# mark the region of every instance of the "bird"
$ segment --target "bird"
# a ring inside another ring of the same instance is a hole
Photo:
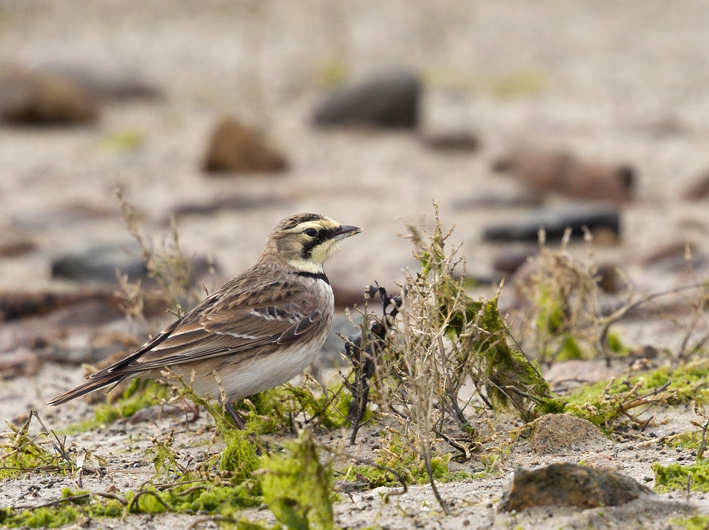
[[[175,321],[124,359],[88,376],[84,383],[50,400],[47,404],[56,406],[110,385],[108,391],[125,379],[140,378],[144,379],[157,378],[167,369],[191,383],[194,391],[201,397],[219,399],[230,415],[238,428],[243,429],[246,425],[232,405],[239,400],[285,383],[300,373],[314,361],[324,342],[331,326],[334,310],[333,290],[323,268],[323,263],[335,253],[343,239],[361,233],[357,226],[343,225],[326,216],[310,213],[302,213],[282,219],[268,237],[266,245],[255,265],[240,275],[228,281],[189,312]]]

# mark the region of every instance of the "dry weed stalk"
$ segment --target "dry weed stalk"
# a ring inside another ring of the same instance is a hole
[[[202,296],[192,285],[192,266],[190,258],[185,256],[182,251],[179,234],[175,220],[171,219],[170,232],[164,238],[161,251],[156,250],[152,241],[142,236],[136,210],[125,198],[121,190],[117,188],[116,193],[128,231],[139,245],[149,276],[155,279],[159,286],[158,295],[164,299],[169,309],[179,317],[184,313],[183,306],[191,307],[197,304]],[[127,317],[145,322],[143,313],[144,301],[144,291],[139,281],[131,285],[127,278],[119,276],[119,289],[116,293],[124,299],[123,310]]]
[[[469,418],[472,398],[465,401],[459,400],[459,394],[468,377],[473,380],[481,400],[475,405],[486,405],[499,411],[512,405],[526,421],[533,418],[539,411],[561,410],[563,404],[554,398],[546,382],[533,365],[521,353],[508,346],[508,330],[497,309],[497,299],[476,302],[464,291],[464,269],[459,280],[454,277],[456,267],[464,268],[464,260],[456,257],[458,246],[446,253],[445,245],[453,229],[444,234],[436,207],[434,230],[430,235],[413,226],[408,227],[422,271],[417,274],[406,271],[399,325],[391,327],[375,361],[376,372],[375,383],[380,404],[402,423],[403,442],[422,459],[436,495],[431,469],[432,454],[437,439],[450,441],[454,438],[445,434],[451,425],[457,427],[459,438],[471,443],[475,433]],[[437,497],[443,509],[447,509],[441,499]]]
[[[592,238],[587,230],[585,237],[587,249],[584,259],[577,259],[568,250],[570,230],[566,231],[560,249],[552,250],[545,245],[545,238],[543,229],[540,233],[540,250],[538,255],[526,265],[530,273],[518,286],[520,293],[528,302],[526,310],[516,321],[520,324],[515,328],[515,335],[519,336],[522,345],[533,350],[540,361],[549,363],[570,358],[582,357],[584,352],[593,351],[600,343],[602,329],[597,268],[588,245]]]

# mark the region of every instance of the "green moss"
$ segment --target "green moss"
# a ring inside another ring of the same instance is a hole
[[[245,480],[250,477],[252,472],[258,468],[259,464],[259,458],[257,454],[256,446],[250,436],[248,431],[242,431],[233,429],[225,433],[226,448],[222,451],[219,463],[219,469],[223,471],[229,471],[233,473],[233,477],[240,480]]]
[[[14,478],[24,473],[41,469],[43,473],[55,472],[64,474],[73,472],[73,464],[61,456],[56,448],[54,452],[47,451],[43,444],[37,443],[48,439],[50,435],[42,433],[34,437],[29,436],[30,424],[37,413],[33,411],[22,427],[18,428],[9,424],[11,431],[7,436],[10,443],[0,445],[0,480]],[[54,445],[58,445],[58,440],[54,439]]]
[[[688,431],[670,437],[665,440],[666,445],[674,448],[679,447],[690,450],[696,450],[700,447],[702,439],[701,433],[697,431]]]
[[[632,349],[624,344],[617,333],[609,333],[607,337],[608,346],[610,350],[619,356],[627,356]]]
[[[287,445],[287,455],[270,454],[262,457],[263,471],[261,478],[264,500],[275,515],[276,519],[291,529],[301,529],[328,530],[334,528],[334,515],[332,507],[332,471],[330,465],[324,465],[319,461],[317,449],[310,432],[305,430],[298,441]]]
[[[709,461],[704,460],[688,466],[683,466],[678,463],[673,463],[663,466],[658,463],[653,464],[652,468],[655,473],[655,488],[658,492],[663,493],[675,490],[686,490],[689,476],[691,472],[690,491],[709,492]]]
[[[347,415],[347,410],[352,397],[345,387],[340,383],[331,384],[324,393],[320,387],[307,380],[299,387],[287,384],[271,389],[242,401],[237,405],[237,409],[244,416],[248,430],[260,434],[279,432],[289,429],[294,418],[300,417],[309,424],[320,426],[327,429],[339,429],[350,425]],[[371,417],[370,412],[364,418]]]
[[[103,150],[114,152],[121,152],[134,150],[139,148],[143,145],[144,139],[140,134],[132,130],[124,130],[105,137],[99,141],[99,147]]]
[[[709,402],[709,360],[702,360],[689,363],[673,370],[668,365],[648,373],[610,382],[602,382],[581,388],[568,397],[568,410],[574,414],[589,420],[608,433],[623,413],[623,405],[636,396],[648,393],[670,383],[666,390],[667,396],[664,402],[669,405],[682,405],[694,402],[705,404]]]
[[[671,525],[677,525],[688,530],[706,530],[709,526],[709,515],[700,515],[696,514],[690,518],[684,519],[675,518],[670,520]]]
[[[77,499],[71,498],[88,492],[73,492],[67,489],[62,491],[62,496],[67,502],[48,507],[42,507],[32,510],[14,511],[8,508],[0,509],[0,525],[9,528],[25,527],[40,528],[56,528],[74,523],[87,515],[94,519],[123,517],[130,507],[131,513],[154,513],[173,512],[178,513],[215,515],[230,517],[237,511],[245,508],[259,506],[262,501],[261,497],[254,494],[255,487],[253,482],[246,482],[236,485],[220,485],[204,481],[178,485],[163,492],[148,488],[148,493],[140,492],[140,498],[133,502],[138,493],[132,491],[125,494],[126,506],[116,500],[91,495],[85,498]],[[237,528],[250,528],[242,525]]]
[[[568,336],[565,340],[561,349],[555,357],[555,361],[564,361],[576,359],[582,359],[584,356],[582,351],[576,339],[572,336]]]
[[[485,373],[491,384],[487,385],[488,395],[492,401],[504,406],[514,405],[526,419],[546,412],[562,412],[564,408],[564,401],[558,398],[552,393],[549,385],[537,367],[520,352],[510,347],[507,342],[508,331],[502,320],[497,305],[497,296],[484,304],[481,315],[480,327],[488,332],[475,346],[486,359]],[[508,388],[524,389],[526,396],[521,396]],[[526,403],[530,398],[533,402],[533,409],[525,414],[529,407]]]
[[[61,430],[60,433],[70,435],[93,430],[99,427],[110,424],[120,419],[127,418],[145,408],[162,403],[169,397],[169,391],[165,386],[157,382],[149,380],[136,380],[132,381],[121,397],[114,403],[108,403],[97,405],[94,410],[94,418],[75,424],[70,425]]]

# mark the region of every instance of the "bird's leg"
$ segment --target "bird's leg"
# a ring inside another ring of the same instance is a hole
[[[234,421],[236,425],[239,430],[245,430],[245,424],[244,420],[240,417],[229,401],[226,401],[225,406],[226,410]]]

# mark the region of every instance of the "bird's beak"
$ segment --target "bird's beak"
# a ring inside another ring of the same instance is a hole
[[[355,226],[346,225],[342,225],[333,232],[333,238],[335,241],[343,239],[357,234],[361,232],[361,229]]]

